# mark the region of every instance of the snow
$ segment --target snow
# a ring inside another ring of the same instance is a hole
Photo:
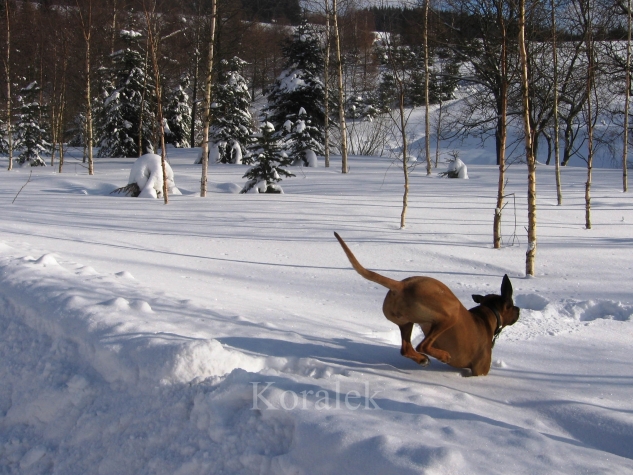
[[[453,173],[455,178],[462,179],[468,179],[467,167],[461,159],[455,157],[455,160],[451,161],[448,167],[448,171]]]
[[[128,184],[137,183],[141,191],[139,197],[142,198],[156,198],[162,195],[164,181],[163,178],[163,172],[160,155],[149,153],[138,158],[132,166],[128,180]],[[174,181],[174,175],[169,163],[165,163],[165,171],[167,175],[167,187],[169,195],[179,195],[180,191],[176,187]]]
[[[311,150],[306,150],[306,158],[309,167],[316,167],[318,166],[318,162],[317,155]]]
[[[94,177],[72,163],[81,160],[82,150],[69,149],[64,173],[38,168],[13,205],[11,201],[31,172],[23,169],[0,173],[0,387],[0,473],[41,474],[392,474],[633,474],[633,369],[629,360],[633,326],[631,196],[621,192],[621,171],[594,168],[592,230],[584,229],[584,168],[562,169],[564,203],[557,207],[553,168],[539,165],[537,175],[539,232],[535,279],[524,278],[527,173],[524,165],[512,164],[507,171],[508,192],[517,196],[503,211],[503,250],[492,249],[492,220],[496,203],[497,166],[482,164],[465,147],[459,155],[468,158],[469,180],[445,180],[419,166],[412,171],[406,229],[399,228],[403,173],[388,158],[351,156],[349,174],[340,174],[340,157],[332,156],[332,168],[305,168],[303,175],[283,180],[285,194],[250,195],[226,192],[243,186],[243,168],[210,163],[207,199],[199,199],[200,167],[192,164],[198,149],[170,149],[170,161],[182,192],[165,205],[158,201],[118,199],[108,193],[126,179],[134,159],[96,159]],[[423,369],[399,355],[399,331],[380,312],[386,290],[354,273],[331,232],[338,230],[363,265],[396,279],[425,274],[440,279],[469,307],[472,294],[498,292],[503,274],[509,273],[522,317],[497,340],[490,376],[467,379],[460,371],[435,361]]]

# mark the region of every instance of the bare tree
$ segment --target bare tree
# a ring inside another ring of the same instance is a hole
[[[551,14],[552,36],[552,48],[553,70],[553,91],[554,95],[553,100],[554,137],[555,169],[557,196],[557,205],[562,205],[563,196],[562,192],[560,166],[559,121],[558,104],[559,104],[558,79],[559,70],[558,65],[558,51],[556,17],[556,5],[555,0],[551,0]]]
[[[424,82],[425,104],[425,155],[427,166],[427,175],[431,175],[432,164],[431,164],[430,141],[430,103],[429,91],[430,87],[429,80],[430,75],[429,62],[429,46],[428,41],[429,37],[428,33],[429,21],[429,6],[430,0],[425,0],[424,5],[424,35],[423,39],[424,47],[424,67],[425,75]]]
[[[339,121],[341,145],[342,167],[342,173],[348,173],[349,169],[348,165],[347,142],[347,130],[345,114],[345,95],[343,79],[343,69],[341,51],[340,33],[338,23],[338,13],[337,0],[332,0],[332,23],[334,38],[334,43],[336,51],[337,64],[338,86],[338,99]]]
[[[580,19],[585,26],[585,35],[584,39],[585,47],[585,52],[587,59],[586,94],[587,100],[586,116],[587,138],[587,180],[585,186],[585,225],[586,229],[592,229],[591,210],[591,197],[592,175],[593,161],[595,149],[594,144],[594,128],[595,120],[594,116],[595,80],[595,59],[593,30],[594,6],[592,0],[578,0],[578,11],[580,15]]]
[[[162,94],[160,69],[158,60],[161,37],[160,29],[158,24],[159,17],[156,11],[156,0],[151,3],[151,10],[147,7],[144,0],[143,4],[146,21],[148,40],[148,48],[151,55],[152,65],[154,76],[155,92],[157,103],[157,124],[159,133],[161,152],[161,165],[163,177],[163,192],[164,204],[168,204],[168,192],[166,164],[167,159],[166,155],[164,121],[162,105]]]
[[[11,91],[11,31],[10,4],[10,0],[5,0],[6,26],[6,43],[5,62],[4,66],[6,78],[7,106],[6,107],[6,126],[8,145],[8,152],[9,158],[8,171],[12,170],[13,166],[13,142],[12,119],[12,106],[11,102],[12,98]]]
[[[217,15],[217,0],[212,0],[212,8],[210,22],[210,35],[205,86],[204,115],[204,123],[202,149],[202,167],[201,188],[200,197],[206,197],[207,189],[207,181],[209,153],[209,132],[211,117],[211,101],[212,77],[215,49],[215,35]]]
[[[77,10],[80,19],[85,45],[85,74],[86,78],[85,91],[86,142],[88,157],[88,171],[89,175],[94,175],[93,148],[93,128],[92,105],[92,98],[91,89],[92,85],[91,58],[91,43],[93,31],[93,7],[92,0],[83,0],[88,4],[80,3],[80,0],[76,0]]]
[[[624,118],[624,130],[622,163],[623,175],[623,192],[628,192],[628,168],[627,164],[628,152],[628,139],[629,117],[630,102],[631,80],[631,70],[630,66],[631,60],[631,35],[632,25],[631,4],[631,0],[627,0],[627,6],[626,10],[627,18],[627,42],[626,55],[625,78],[625,95]]]
[[[60,160],[59,171],[61,172],[63,166],[64,150],[64,136],[65,122],[67,99],[66,94],[67,86],[69,54],[69,48],[67,34],[68,28],[55,28],[55,43],[53,47],[53,59],[54,63],[53,68],[52,88],[50,101],[52,146],[51,155],[51,166],[54,166],[56,148],[59,149]]]
[[[462,115],[451,120],[458,125],[458,134],[465,135],[478,131],[485,134],[493,128],[495,137],[496,160],[499,170],[496,205],[493,223],[493,248],[501,248],[501,226],[505,195],[506,152],[508,132],[508,96],[515,72],[510,52],[510,37],[508,33],[509,25],[515,24],[516,18],[515,2],[504,0],[476,0],[472,1],[458,0],[450,0],[449,3],[456,12],[471,18],[478,19],[475,26],[478,30],[476,36],[464,29],[453,29],[453,36],[456,41],[450,45],[461,60],[470,65],[471,72],[464,78],[480,88],[479,92],[468,99]]]
[[[331,47],[331,34],[332,32],[330,23],[331,19],[330,4],[329,0],[325,0],[325,42],[324,65],[324,136],[325,140],[324,147],[324,159],[326,168],[330,167],[330,158],[329,117],[330,113],[329,82],[329,75]]]
[[[528,56],[526,44],[525,29],[525,20],[526,16],[525,7],[525,0],[519,0],[519,5],[518,9],[519,17],[519,34],[518,39],[521,67],[521,80],[523,123],[524,128],[526,159],[528,166],[528,249],[526,255],[526,275],[534,276],[535,259],[537,243],[536,232],[536,159],[534,151],[534,133],[531,125],[528,62]]]
[[[411,59],[411,51],[406,45],[396,44],[397,40],[397,35],[386,36],[383,40],[384,54],[383,59],[395,86],[395,90],[396,108],[389,108],[389,114],[393,122],[396,131],[395,138],[400,144],[401,159],[404,176],[404,184],[403,203],[400,222],[400,229],[404,228],[406,224],[406,216],[408,205],[409,183],[409,157],[407,127],[411,111],[406,111],[405,106],[405,99],[407,91],[408,77],[410,74],[409,64]]]

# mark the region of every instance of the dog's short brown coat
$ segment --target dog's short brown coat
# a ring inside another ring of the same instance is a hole
[[[340,236],[334,233],[355,270],[362,276],[389,289],[383,304],[383,312],[387,319],[399,326],[402,339],[401,354],[424,366],[428,364],[427,354],[456,368],[469,368],[473,376],[486,375],[490,371],[493,340],[503,327],[514,324],[519,319],[519,310],[514,304],[512,296],[513,292],[510,280],[506,274],[502,280],[501,295],[472,295],[478,306],[467,310],[449,288],[438,280],[428,277],[409,277],[399,282],[363,268]],[[419,324],[425,336],[422,342],[414,349],[411,343],[411,334],[415,323]]]

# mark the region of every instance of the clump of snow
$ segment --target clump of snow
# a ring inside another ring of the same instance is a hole
[[[35,261],[34,263],[45,267],[48,266],[57,266],[59,265],[57,261],[53,255],[51,254],[45,254]]]
[[[243,157],[240,145],[236,142],[234,142],[232,146],[231,155],[233,159],[233,164],[237,164],[241,166]]]
[[[450,178],[466,179],[470,178],[468,177],[467,166],[460,158],[456,158],[450,162],[447,173]]]
[[[313,150],[308,149],[305,153],[306,159],[308,163],[308,167],[309,167],[313,168],[318,166],[318,161],[317,156]]]
[[[523,309],[528,309],[541,311],[545,309],[549,302],[546,298],[536,294],[523,294],[515,296],[515,305]]]
[[[152,153],[148,153],[138,158],[133,165],[129,176],[128,183],[131,184],[136,183],[140,189],[139,197],[144,198],[155,198],[162,196],[163,184],[163,174],[161,160],[161,156]],[[174,195],[181,195],[180,191],[176,187],[174,181],[174,175],[169,163],[165,163],[165,168],[167,176],[167,183],[168,193]]]

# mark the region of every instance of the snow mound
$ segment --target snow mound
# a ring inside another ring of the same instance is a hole
[[[163,311],[152,308],[135,281],[130,281],[131,274],[124,271],[113,276],[102,275],[91,268],[83,267],[77,272],[69,272],[48,253],[37,260],[5,257],[0,263],[0,313],[6,317],[19,316],[28,326],[43,332],[45,337],[64,341],[75,346],[81,360],[107,381],[134,384],[144,381],[153,384],[187,383],[193,380],[223,377],[238,368],[253,372],[261,371],[265,366],[265,358],[248,355],[222,345],[218,340],[194,339],[179,335],[177,325],[161,325],[158,332],[147,331],[148,317],[164,322],[166,318]],[[167,302],[163,300],[162,307],[183,309],[181,302]]]
[[[515,298],[515,305],[522,309],[526,309],[542,311],[549,304],[548,300],[538,295],[534,294],[530,294],[528,295],[517,295]]]
[[[221,191],[221,192],[228,193],[238,194],[242,191],[242,187],[236,184],[232,183],[223,183],[218,185],[217,184],[217,189]]]
[[[135,280],[134,276],[129,272],[127,271],[123,271],[116,273],[115,276],[119,277],[119,278],[131,280]]]
[[[48,266],[57,266],[59,265],[57,261],[53,255],[51,254],[45,254],[35,261],[34,264],[40,265],[45,267]]]
[[[234,350],[225,348],[221,343],[216,340],[198,341],[185,345],[174,358],[173,365],[169,372],[170,378],[166,381],[171,382],[186,383],[191,381],[223,376],[238,368],[252,372],[260,372],[265,366],[265,359],[257,357],[250,356]]]
[[[504,329],[501,338],[513,341],[524,340],[546,335],[555,335],[577,331],[589,322],[601,320],[629,321],[633,319],[633,305],[627,305],[617,302],[608,300],[596,301],[592,300],[582,301],[570,299],[554,302],[549,302],[544,298],[534,294],[528,295],[518,295],[515,301],[516,305],[522,308],[520,317],[517,323]]]
[[[128,184],[136,183],[140,190],[139,198],[157,198],[162,195],[163,185],[163,173],[160,155],[149,153],[138,158],[133,165],[128,180]],[[175,185],[173,172],[169,163],[165,163],[165,169],[167,176],[167,183],[168,193],[174,195],[180,195],[181,193]]]
[[[308,167],[317,167],[318,165],[318,161],[317,156],[314,151],[310,150],[308,150],[304,153],[306,153],[306,158],[308,165]]]

